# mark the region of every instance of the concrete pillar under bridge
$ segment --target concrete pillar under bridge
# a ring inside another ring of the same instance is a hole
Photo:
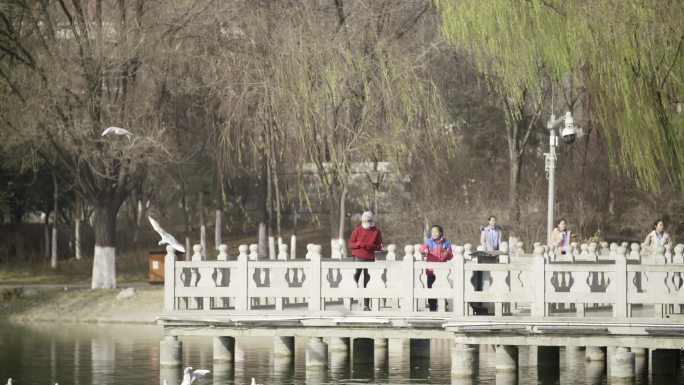
[[[215,337],[213,340],[213,362],[226,362],[230,363],[234,362],[235,346],[235,341],[234,337],[226,336],[219,337]]]
[[[496,349],[496,371],[499,372],[499,371],[506,372],[506,371],[513,372],[513,371],[517,372],[518,366],[518,347],[513,345],[498,345]]]
[[[635,355],[631,352],[629,348],[621,347],[617,347],[611,355],[610,353],[610,372],[611,384],[632,383],[635,381]]]
[[[178,340],[178,337],[169,335],[170,336],[165,336],[164,340],[160,341],[160,367],[180,367],[182,363],[182,342]]]
[[[313,368],[326,368],[328,364],[328,345],[324,342],[323,342],[321,337],[311,337],[306,349],[306,366],[308,369]],[[309,371],[307,369],[307,374]]]
[[[459,378],[469,378],[474,377],[478,369],[479,362],[477,349],[463,344],[457,344],[451,348],[451,376]]]

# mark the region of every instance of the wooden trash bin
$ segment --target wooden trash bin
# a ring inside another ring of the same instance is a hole
[[[149,251],[149,266],[148,283],[164,283],[164,267],[165,251]]]

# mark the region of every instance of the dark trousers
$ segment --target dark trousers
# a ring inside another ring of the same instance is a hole
[[[357,268],[355,273],[354,278],[358,286],[359,279],[362,273],[364,274],[364,278],[363,287],[365,288],[370,280],[370,276],[367,268]],[[373,262],[373,260],[366,259],[358,257],[353,257],[353,262]],[[369,298],[364,298],[364,306],[369,306],[370,300]]]
[[[429,310],[433,312],[437,310],[437,303],[438,305],[437,299],[433,298],[429,298],[428,300]],[[427,275],[427,284],[428,288],[432,288],[433,285],[436,279],[435,275]]]

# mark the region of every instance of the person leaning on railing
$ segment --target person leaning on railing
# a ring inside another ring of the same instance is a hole
[[[657,219],[653,224],[653,229],[646,237],[644,241],[644,245],[648,247],[652,247],[656,245],[663,246],[667,244],[672,244],[672,240],[669,234],[665,230],[665,222],[661,219]]]
[[[553,245],[557,248],[561,250],[561,254],[565,254],[567,248],[573,241],[573,235],[567,228],[567,224],[566,220],[561,218],[557,223],[557,227],[553,229],[551,236],[551,240]]]
[[[371,262],[375,261],[375,252],[382,250],[382,233],[375,225],[375,217],[371,211],[366,211],[361,216],[362,223],[352,231],[348,244],[351,250],[351,254],[354,261],[362,262]],[[358,282],[362,271],[364,275],[364,280],[363,287],[365,288],[371,278],[366,268],[357,268],[354,278],[358,285]],[[364,311],[370,310],[369,304],[370,298],[364,298]]]
[[[433,225],[431,229],[431,237],[427,239],[424,244],[420,247],[419,252],[426,255],[426,260],[429,262],[445,262],[450,260],[453,258],[453,254],[451,244],[444,236],[444,232],[442,227],[438,225]],[[427,281],[428,288],[432,288],[433,285],[436,279],[433,269],[426,269]],[[437,311],[438,305],[437,299],[433,298],[428,298],[429,311]]]

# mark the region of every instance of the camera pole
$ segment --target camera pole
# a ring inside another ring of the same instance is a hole
[[[549,183],[548,184],[547,222],[547,245],[551,245],[551,236],[553,228],[554,214],[555,186],[556,151],[555,150],[558,144],[558,137],[556,134],[554,127],[555,116],[551,115],[548,125],[549,133],[549,146],[550,144],[549,152],[544,154],[546,155],[545,169]]]

